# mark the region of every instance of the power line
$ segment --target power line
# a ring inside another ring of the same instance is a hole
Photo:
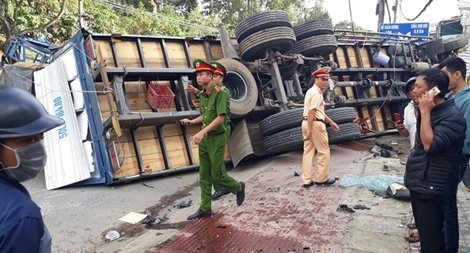
[[[183,21],[172,19],[158,13],[152,13],[138,9],[136,9],[132,6],[125,5],[121,4],[108,0],[98,0],[94,2],[96,2],[111,8],[121,11],[125,13],[136,14],[142,14],[153,18],[157,18],[160,21],[189,27],[196,28],[197,28],[205,32],[211,32],[218,31],[218,29],[214,27],[187,23]]]
[[[400,13],[402,17],[409,21],[413,21],[420,17],[422,14],[433,1],[434,0],[429,0],[420,12],[419,12],[417,16],[411,19],[406,17],[405,15],[404,17],[402,6],[401,8],[402,2],[401,0],[400,2]]]

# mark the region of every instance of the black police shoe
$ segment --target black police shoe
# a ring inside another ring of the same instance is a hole
[[[198,209],[195,213],[187,217],[188,220],[191,220],[204,217],[208,217],[212,215],[212,211],[211,210],[205,211],[204,211],[200,209]]]
[[[334,179],[328,179],[324,182],[315,182],[316,185],[331,185],[335,183],[337,181]]]
[[[312,180],[309,184],[303,184],[303,188],[307,188],[305,189],[309,188],[315,184]]]
[[[244,202],[245,196],[245,184],[244,182],[240,182],[242,187],[242,188],[237,194],[237,206],[243,205],[241,204]]]
[[[220,198],[221,197],[230,193],[230,191],[224,189],[222,190],[217,191],[212,195],[211,199],[212,197],[212,200],[215,200]]]

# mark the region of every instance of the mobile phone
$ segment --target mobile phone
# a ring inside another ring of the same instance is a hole
[[[402,122],[402,118],[400,114],[398,113],[394,113],[395,122],[400,122],[401,123]]]
[[[432,96],[433,97],[434,97],[440,93],[440,91],[436,86],[432,88],[429,92]]]

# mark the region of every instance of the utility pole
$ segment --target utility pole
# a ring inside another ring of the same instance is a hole
[[[380,24],[384,23],[385,7],[385,0],[378,0],[377,6],[376,9],[376,15],[378,15],[378,19],[377,30],[378,33],[380,30]]]
[[[82,28],[84,27],[84,23],[83,16],[84,16],[83,9],[83,0],[79,0],[78,3],[79,1],[79,27]]]

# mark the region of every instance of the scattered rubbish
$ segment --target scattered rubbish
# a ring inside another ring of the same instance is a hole
[[[337,181],[341,178],[335,177],[335,179],[334,177],[335,181]]]
[[[355,205],[354,204],[353,209],[358,210],[370,210],[370,208],[364,205],[358,204],[359,205]]]
[[[392,156],[391,152],[389,150],[385,149],[381,149],[380,152],[380,156],[383,157],[388,158]]]
[[[216,228],[226,228],[226,225],[222,224],[218,224],[217,223]]]
[[[388,198],[392,197],[387,193],[387,191],[386,190],[376,190],[375,192],[374,190],[374,195],[379,196],[377,197]]]
[[[394,170],[398,171],[395,167],[388,165],[384,164],[384,166],[382,170],[385,171],[389,171]]]
[[[294,172],[294,176],[298,177],[299,176],[301,175],[295,171]]]
[[[410,193],[408,189],[402,183],[398,183],[394,182],[396,183],[392,183],[386,190],[388,194],[392,197],[396,199],[407,200],[407,201],[410,200]]]
[[[145,184],[147,183],[142,183],[142,185],[150,188],[155,188],[155,187]]]
[[[280,191],[280,187],[275,187],[271,188],[272,187],[269,188],[265,191],[270,192],[276,193]]]
[[[351,208],[345,204],[340,204],[336,210],[337,211],[346,211],[350,213],[354,213],[355,212],[353,208]]]
[[[163,235],[163,233],[159,232],[154,235],[158,236]]]
[[[364,186],[373,191],[385,191],[389,185],[395,182],[403,183],[403,177],[401,177],[386,175],[366,176],[362,178],[358,176],[350,174],[345,174],[340,181],[340,185],[343,187],[360,186]]]
[[[135,224],[141,221],[147,217],[147,216],[148,215],[139,213],[131,212],[127,214],[119,219],[121,221],[126,222],[131,224]]]
[[[183,208],[188,207],[190,206],[192,202],[191,198],[190,197],[188,201],[182,200],[176,204],[172,206],[175,208],[181,208],[179,209]]]
[[[110,232],[109,230],[105,236],[106,239],[110,241],[113,241],[119,238],[120,238],[120,233],[118,231],[114,230],[110,230]]]
[[[393,145],[398,145],[398,143],[394,142],[390,143]]]
[[[145,224],[145,227],[148,228],[152,227],[152,226],[156,220],[156,218],[155,217],[151,215],[147,215],[144,219],[135,224],[134,227],[135,228],[143,224]]]
[[[179,228],[180,226],[181,225],[174,223],[176,224],[171,224],[171,227],[175,229]]]
[[[161,218],[156,218],[156,219],[154,223],[155,224],[160,224],[168,220],[167,214],[166,214]]]
[[[392,147],[388,145],[383,143],[375,142],[375,145],[379,146],[382,150],[383,149],[391,151],[395,150],[392,148],[394,147]]]
[[[281,228],[279,224],[277,222],[273,221],[270,221],[266,223],[266,224],[275,229],[279,229]]]
[[[396,224],[397,227],[403,228],[406,227],[402,224]]]

